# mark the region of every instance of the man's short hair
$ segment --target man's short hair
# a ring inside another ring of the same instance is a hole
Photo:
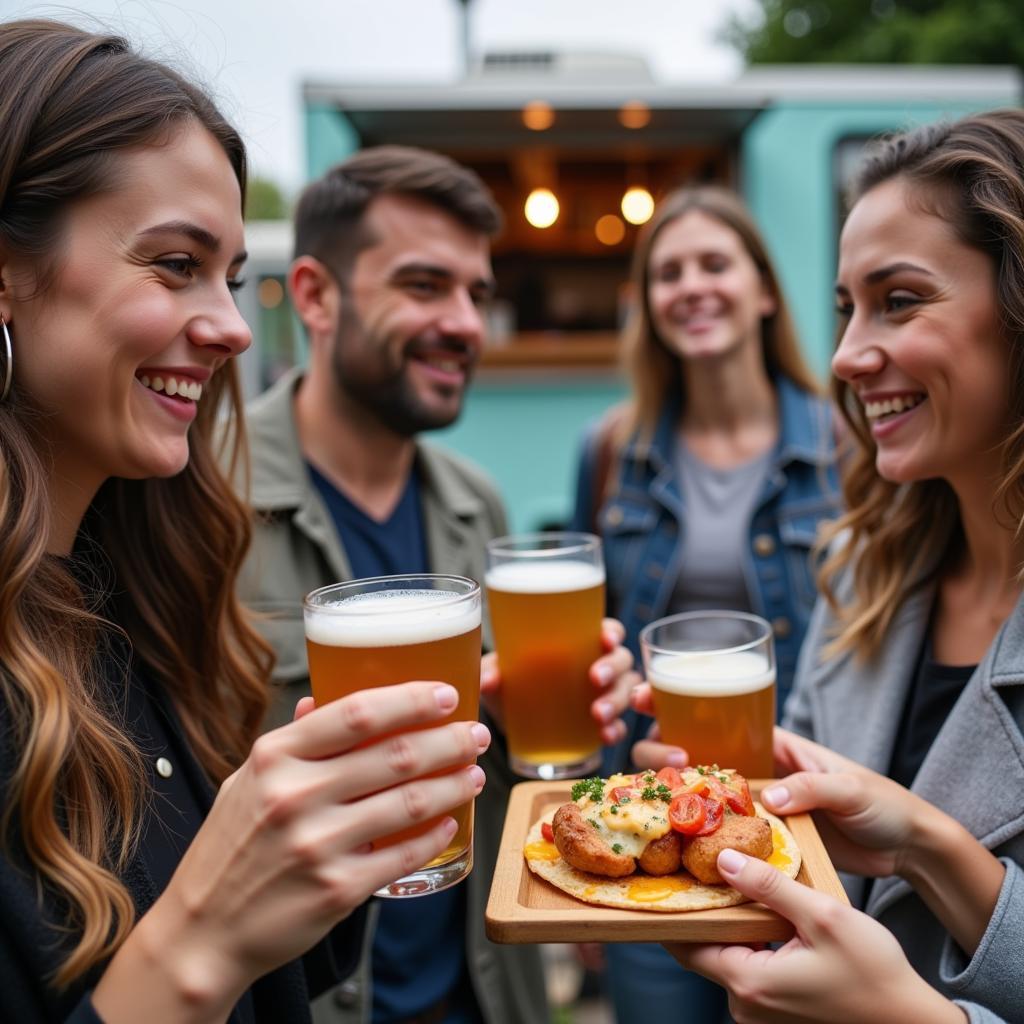
[[[390,145],[365,149],[332,168],[305,188],[299,200],[295,216],[295,257],[310,255],[322,262],[340,280],[345,279],[358,252],[373,242],[361,222],[370,202],[380,195],[402,195],[417,198],[443,210],[469,229],[491,237],[502,227],[502,214],[491,193],[476,173],[444,155],[412,147]]]

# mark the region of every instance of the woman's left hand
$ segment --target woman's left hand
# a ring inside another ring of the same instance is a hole
[[[629,707],[631,690],[640,682],[640,676],[632,670],[633,654],[621,644],[625,636],[625,628],[616,619],[606,618],[602,622],[601,641],[605,653],[590,666],[589,677],[594,687],[594,699],[591,705],[591,714],[599,725],[602,742],[606,745],[612,745],[625,737],[627,728],[620,715]],[[492,651],[481,659],[481,700],[489,715],[498,727],[504,727],[500,697],[501,677],[497,654]]]
[[[896,939],[880,923],[832,897],[791,880],[766,863],[729,849],[718,856],[718,868],[724,879],[738,891],[778,912],[793,924],[797,934],[778,950],[748,948],[742,945],[698,945],[666,944],[666,948],[686,968],[697,972],[728,989],[730,1012],[744,1024],[780,1024],[797,1021],[824,1021],[833,1024],[965,1024],[966,1014],[928,985],[911,967]]]

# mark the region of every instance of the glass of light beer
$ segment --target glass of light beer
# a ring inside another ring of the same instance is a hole
[[[312,693],[318,706],[356,691],[417,680],[434,680],[448,683],[457,689],[460,703],[443,722],[478,720],[481,644],[481,596],[479,584],[465,577],[422,574],[371,578],[328,586],[309,593],[304,602],[304,619]],[[416,897],[444,889],[463,879],[472,869],[473,801],[451,812],[459,828],[444,852],[424,867],[376,892],[379,897]],[[386,846],[426,831],[436,823],[436,819],[377,841],[378,846]]]
[[[685,748],[691,765],[713,764],[736,769],[747,778],[772,778],[774,769],[772,738],[775,715],[775,658],[771,627],[764,619],[752,614],[727,611],[701,611],[674,615],[651,623],[639,633],[643,659],[663,742]]]
[[[572,778],[594,771],[600,764],[600,734],[590,708],[596,696],[588,668],[602,654],[601,627],[605,603],[605,575],[600,540],[591,534],[555,532],[528,534],[499,538],[487,544],[487,571],[485,579],[491,623],[500,666],[505,730],[511,768],[522,776],[546,779]]]

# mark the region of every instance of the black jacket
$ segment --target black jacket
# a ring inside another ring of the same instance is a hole
[[[28,866],[16,817],[0,848],[0,1022],[15,1024],[102,1024],[88,997],[103,969],[99,968],[61,993],[48,981],[70,946],[69,936],[60,929],[68,920],[67,911],[52,892],[39,892],[38,879]],[[288,963],[255,982],[250,991],[251,1011],[242,1016],[235,1010],[229,1019],[232,1023],[255,1019],[260,1024],[305,1024],[311,1020],[309,999],[342,980],[357,964],[365,914],[361,908],[300,960]],[[129,686],[146,688],[151,702],[163,719],[163,728],[174,736],[177,754],[176,765],[186,774],[193,793],[202,794],[201,813],[205,818],[215,795],[199,764],[190,753],[180,724],[166,696],[147,686],[137,670],[131,672]],[[151,907],[159,894],[141,844],[121,877],[132,897],[139,917]],[[0,796],[5,796],[17,759],[9,705],[0,697]],[[110,676],[120,675],[123,690],[123,659],[112,659]],[[158,840],[162,830],[157,827],[142,832]],[[142,813],[155,814],[155,800]]]

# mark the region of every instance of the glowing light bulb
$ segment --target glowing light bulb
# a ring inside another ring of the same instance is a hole
[[[622,214],[629,223],[636,225],[642,224],[649,220],[654,210],[654,202],[653,198],[648,190],[637,185],[628,189],[624,194],[621,201]]]
[[[596,238],[604,245],[611,246],[619,244],[625,236],[625,226],[620,218],[614,214],[606,214],[599,218],[594,227]]]
[[[553,225],[559,216],[560,208],[558,200],[554,193],[549,189],[543,188],[536,188],[529,194],[524,205],[524,214],[528,222],[533,226],[540,229],[545,229]]]
[[[555,113],[552,107],[545,101],[537,100],[526,103],[521,114],[523,124],[529,129],[536,131],[543,131],[549,129],[555,121]]]

